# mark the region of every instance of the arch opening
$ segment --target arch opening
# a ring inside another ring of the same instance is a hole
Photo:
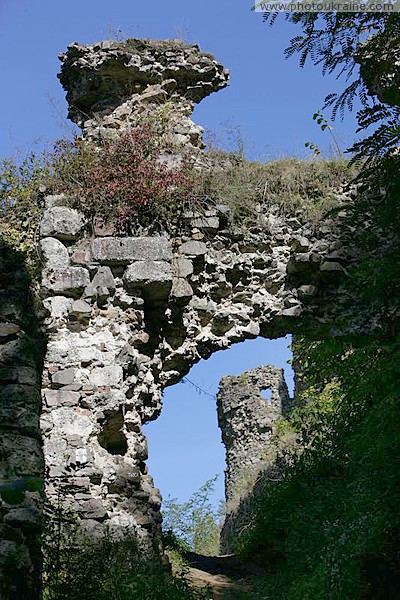
[[[289,362],[292,357],[290,348],[291,336],[274,340],[259,338],[235,344],[226,350],[214,352],[208,359],[202,359],[176,384],[165,389],[163,396],[163,406],[160,416],[155,420],[144,425],[143,431],[147,438],[149,447],[148,469],[164,499],[161,511],[169,498],[176,499],[178,503],[184,504],[206,482],[211,480],[215,475],[219,476],[209,497],[210,502],[216,511],[222,499],[225,504],[227,497],[227,480],[229,469],[226,459],[228,449],[218,424],[217,397],[222,378],[243,379],[247,372],[271,363],[283,369],[291,397],[294,389],[294,374]],[[254,391],[255,397],[262,397],[263,404],[269,406],[272,401],[272,390],[266,385],[262,390],[255,385]]]

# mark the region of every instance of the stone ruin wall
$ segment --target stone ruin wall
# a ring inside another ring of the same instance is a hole
[[[39,421],[41,408],[40,393],[40,376],[43,347],[37,328],[34,304],[30,286],[30,279],[23,262],[17,254],[0,243],[0,267],[2,283],[0,291],[0,501],[0,598],[4,600],[38,598],[40,583],[40,550],[38,540],[41,522],[42,500],[41,492],[44,466]]]
[[[40,293],[46,315],[43,328],[48,340],[43,369],[41,430],[45,465],[47,500],[75,513],[83,530],[96,537],[109,528],[119,535],[133,530],[148,552],[160,550],[160,496],[146,467],[147,447],[141,426],[160,415],[163,388],[179,381],[194,363],[231,344],[260,336],[272,338],[298,332],[313,336],[374,334],[380,327],[379,316],[350,296],[344,287],[348,269],[358,261],[359,254],[354,237],[355,225],[344,210],[313,228],[301,211],[284,217],[278,206],[260,206],[252,226],[245,229],[229,221],[229,206],[214,206],[204,215],[187,214],[179,233],[172,237],[167,231],[160,236],[117,237],[112,229],[95,223],[94,229],[80,212],[68,206],[68,198],[48,195],[42,222],[40,244],[44,266]],[[227,85],[228,72],[211,56],[179,43],[136,40],[123,43],[105,42],[91,46],[72,44],[62,59],[61,81],[67,90],[71,117],[82,127],[84,139],[115,137],[125,131],[146,114],[168,104],[168,118],[160,135],[174,136],[164,143],[163,160],[174,164],[179,158],[179,144],[192,148],[195,160],[207,162],[202,155],[201,130],[189,119],[194,102]],[[19,447],[18,432],[13,430],[10,444]],[[6,503],[1,512],[4,523],[11,509]],[[17,453],[4,459],[8,465],[17,460]],[[14,389],[12,401],[17,406],[19,396]],[[340,192],[344,204],[349,197]]]
[[[290,408],[291,402],[284,376],[283,369],[271,365],[258,367],[243,373],[239,376],[227,376],[221,380],[217,397],[218,422],[226,452],[225,490],[226,508],[226,516],[221,535],[221,549],[224,554],[232,551],[234,542],[240,533],[241,527],[247,522],[248,510],[246,499],[252,492],[259,476],[265,469],[268,462],[266,455],[272,436],[275,432],[275,424]],[[270,398],[263,397],[262,391],[269,391]]]

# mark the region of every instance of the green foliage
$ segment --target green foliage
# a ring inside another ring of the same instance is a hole
[[[72,199],[72,205],[82,210],[91,218],[96,216],[115,221],[121,233],[131,234],[140,226],[151,230],[168,229],[191,204],[191,195],[195,182],[195,174],[187,157],[183,157],[177,166],[171,168],[159,161],[158,135],[152,119],[144,119],[141,123],[113,142],[104,142],[100,148],[91,144],[80,142],[77,138],[71,143],[62,142],[58,145],[54,165],[55,176],[58,190],[70,195]]]
[[[210,496],[212,495],[218,475],[217,475],[209,480],[184,503],[177,502],[177,499],[169,498],[163,502],[162,515],[163,513],[163,528],[165,532],[171,533],[189,549],[204,555],[219,555],[219,538],[224,512],[222,503],[218,509],[215,509],[211,503]]]
[[[284,479],[268,486],[258,505],[255,523],[249,534],[239,542],[238,549],[261,559],[273,573],[260,584],[278,600],[377,598],[390,596],[366,595],[368,589],[378,594],[370,561],[385,574],[386,594],[391,585],[389,573],[394,573],[398,548],[392,542],[399,525],[397,502],[398,465],[391,459],[400,452],[400,441],[397,433],[400,423],[397,405],[398,364],[400,357],[400,337],[384,344],[368,340],[360,347],[343,340],[312,341],[304,339],[298,340],[295,351],[309,387],[302,395],[302,406],[296,408],[290,416],[290,422],[302,440],[302,453],[284,471]]]
[[[342,159],[322,160],[312,160],[284,159],[263,163],[246,161],[234,153],[226,154],[219,152],[212,155],[215,164],[211,172],[203,175],[203,189],[206,195],[218,202],[229,205],[233,214],[232,220],[235,224],[240,223],[245,227],[254,225],[261,211],[263,215],[271,206],[277,205],[283,214],[289,214],[301,209],[310,221],[318,221],[328,212],[338,206],[338,200],[335,191],[344,186],[354,177],[356,171],[348,168],[348,162]]]
[[[191,588],[185,579],[186,572],[177,573],[173,576],[165,565],[156,557],[152,559],[143,557],[138,550],[138,546],[135,537],[126,537],[121,540],[115,540],[109,534],[96,541],[82,538],[77,529],[72,523],[61,523],[57,521],[48,527],[43,543],[44,557],[44,582],[42,600],[87,600],[92,597],[101,600],[157,600],[161,598],[168,600],[205,600],[205,596]]]
[[[358,131],[365,131],[370,127],[379,123],[375,131],[359,142],[355,143],[349,151],[355,153],[356,160],[361,161],[365,160],[373,162],[398,146],[400,139],[400,112],[395,92],[391,95],[384,89],[381,94],[373,88],[380,76],[390,81],[396,70],[395,57],[400,41],[400,15],[396,12],[390,13],[356,12],[351,14],[351,19],[346,12],[319,13],[295,12],[286,14],[286,19],[301,26],[304,35],[294,36],[285,52],[287,58],[295,54],[300,54],[300,66],[303,67],[308,59],[316,65],[321,65],[323,74],[336,72],[338,77],[345,75],[347,85],[341,93],[330,93],[325,100],[325,107],[332,107],[333,120],[339,113],[342,119],[346,109],[352,110],[356,97],[360,100],[363,108],[357,114],[359,127]],[[276,20],[278,13],[264,13],[264,20],[272,25]],[[378,95],[378,99],[370,97],[374,94]],[[391,88],[396,88],[394,83]]]
[[[26,257],[27,265],[33,278],[37,278],[40,266],[37,250],[38,229],[41,215],[40,189],[45,183],[49,175],[49,164],[45,154],[37,155],[32,152],[23,158],[17,157],[0,160],[0,234],[3,242]]]
[[[333,130],[333,126],[329,124],[329,122],[325,115],[321,111],[317,111],[313,116],[313,120],[315,120],[320,127],[321,131],[327,130],[331,136],[339,156],[343,156],[342,155],[341,151],[335,136],[332,131]],[[321,153],[321,149],[311,142],[305,142],[305,146],[311,149],[315,155],[319,155]]]

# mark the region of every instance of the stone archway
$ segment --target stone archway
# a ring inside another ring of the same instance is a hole
[[[46,265],[43,275],[41,293],[48,314],[45,323],[49,337],[43,377],[42,431],[47,472],[47,496],[52,502],[60,493],[67,507],[78,515],[83,527],[94,534],[105,530],[134,530],[149,552],[160,537],[160,495],[146,469],[147,445],[140,426],[160,415],[162,389],[179,381],[196,361],[236,342],[259,336],[271,338],[299,332],[317,337],[328,335],[366,335],[380,325],[365,309],[361,310],[344,288],[347,269],[357,261],[358,253],[352,242],[354,229],[344,210],[313,229],[301,212],[284,217],[277,206],[261,207],[252,227],[246,229],[227,223],[228,206],[211,207],[206,215],[188,215],[179,233],[172,238],[167,232],[159,236],[119,237],[99,227],[89,233],[83,214],[67,206],[64,196],[48,196],[41,226],[41,246]],[[211,56],[177,42],[133,41],[122,43],[106,42],[92,46],[73,44],[62,58],[62,81],[71,105],[70,116],[82,127],[85,139],[119,135],[138,120],[144,105],[156,106],[168,100],[173,108],[164,135],[175,136],[175,143],[191,144],[196,158],[201,156],[201,130],[188,119],[194,102],[226,85],[228,73]],[[104,441],[104,426],[113,423],[113,448]]]

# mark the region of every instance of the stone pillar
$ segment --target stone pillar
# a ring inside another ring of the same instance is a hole
[[[41,558],[38,538],[41,526],[43,475],[43,459],[39,426],[40,404],[39,376],[41,365],[42,344],[38,335],[30,287],[30,279],[23,261],[17,253],[0,242],[0,267],[2,282],[0,293],[0,504],[0,596],[2,600],[33,600],[38,598],[40,587],[40,572]]]
[[[262,366],[237,376],[227,376],[221,380],[217,398],[218,421],[226,451],[225,492],[227,517],[222,535],[222,547],[225,552],[230,550],[230,537],[235,528],[235,521],[240,521],[241,501],[251,494],[259,475],[268,460],[268,443],[274,431],[274,424],[289,408],[290,400],[282,369],[274,366]]]
[[[71,512],[90,539],[101,536],[108,530],[117,537],[130,532],[135,534],[145,552],[152,553],[160,539],[160,496],[146,472],[147,444],[140,425],[160,412],[161,389],[153,374],[161,370],[159,356],[153,356],[146,346],[150,336],[146,333],[145,311],[159,310],[167,300],[172,284],[171,263],[172,259],[171,244],[166,238],[141,238],[85,237],[85,218],[78,211],[62,205],[63,196],[46,197],[46,207],[41,226],[41,248],[45,263],[42,280],[41,295],[48,314],[45,323],[49,336],[42,383],[43,406],[41,422],[46,463],[46,494],[51,506],[61,506],[66,515]]]
[[[49,503],[77,516],[80,527],[93,538],[110,529],[117,536],[133,531],[147,552],[152,552],[160,542],[160,495],[146,469],[147,443],[141,431],[142,424],[157,417],[161,408],[161,392],[169,377],[162,378],[163,329],[171,315],[189,302],[193,292],[185,277],[193,273],[192,263],[179,255],[173,260],[170,237],[129,238],[111,237],[114,228],[95,226],[94,236],[81,213],[67,206],[69,200],[60,195],[46,198],[46,208],[41,226],[41,248],[45,264],[41,293],[48,315],[45,323],[49,336],[42,386],[43,403],[42,426],[46,464],[46,492]],[[202,155],[202,128],[195,125],[189,117],[196,102],[227,85],[228,73],[212,56],[201,52],[197,46],[188,46],[179,41],[128,40],[124,42],[104,42],[88,46],[74,43],[60,57],[62,64],[59,77],[66,91],[70,118],[81,127],[84,140],[97,143],[117,139],[150,115],[157,128],[160,161],[173,165],[179,160],[183,147],[189,147],[194,160]],[[217,230],[219,222],[215,210],[205,223]],[[206,250],[205,245],[194,241],[202,256]]]
[[[107,41],[91,45],[72,43],[66,53],[60,54],[61,66],[60,80],[67,93],[66,97],[69,104],[69,118],[82,129],[84,139],[97,141],[114,140],[140,122],[144,116],[151,114],[158,123],[160,147],[166,148],[163,158],[167,163],[174,159],[175,148],[189,145],[192,151],[203,148],[202,136],[203,128],[194,124],[190,118],[194,105],[210,94],[228,86],[229,71],[211,55],[200,51],[198,45],[188,45],[179,40],[129,39],[123,42]]]

